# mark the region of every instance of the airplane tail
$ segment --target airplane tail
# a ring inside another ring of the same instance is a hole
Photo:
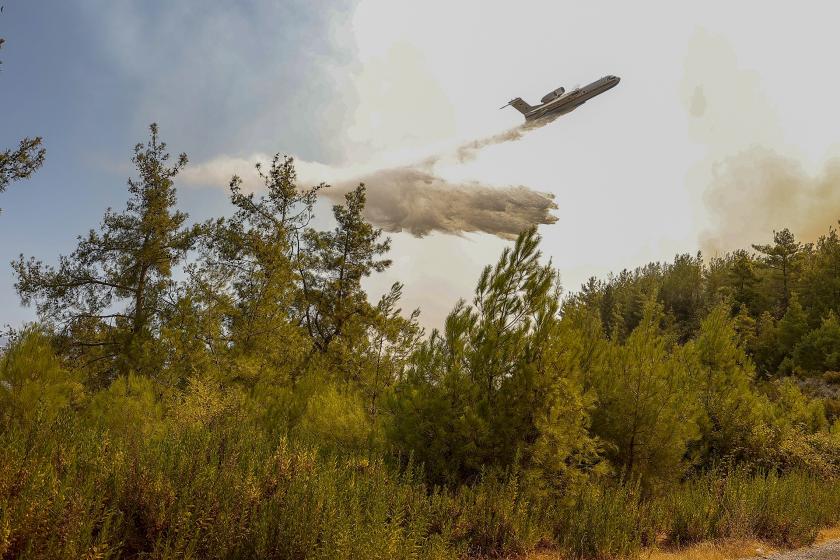
[[[518,97],[509,102],[508,105],[512,106],[517,110],[524,115],[526,115],[534,109],[534,108],[522,99],[523,98]]]

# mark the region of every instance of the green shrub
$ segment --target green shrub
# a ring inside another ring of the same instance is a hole
[[[740,471],[721,476],[710,474],[688,481],[676,488],[665,499],[666,519],[670,520],[666,530],[671,544],[684,545],[704,540],[733,537],[752,537],[766,540],[780,546],[800,546],[813,542],[819,528],[836,522],[840,517],[840,482],[820,479],[803,473],[753,475]]]
[[[547,545],[553,541],[548,522],[549,504],[535,500],[527,487],[527,481],[517,472],[506,475],[496,473],[484,475],[476,485],[461,487],[450,499],[449,512],[435,512],[453,517],[455,525],[451,538],[457,544],[462,544],[470,554],[504,557],[523,554],[532,550],[540,544]]]
[[[589,484],[578,492],[572,505],[561,512],[555,522],[556,538],[561,548],[574,558],[628,558],[634,556],[644,544],[649,544],[655,535],[654,526],[655,516],[652,515],[651,504],[642,500],[637,485],[601,485]]]
[[[284,440],[272,441],[235,422],[209,430],[204,427],[168,428],[159,437],[114,441],[106,431],[81,428],[71,417],[32,434],[24,430],[6,431],[1,435],[4,452],[0,474],[0,556],[48,558],[123,557],[146,553],[154,557],[215,558],[438,558],[451,551],[447,535],[430,532],[430,502],[425,488],[412,473],[394,475],[380,459],[328,459],[309,448],[300,448]]]
[[[757,537],[785,547],[811,543],[820,527],[840,521],[840,481],[799,473],[753,475],[746,471],[707,474],[676,484],[655,496],[644,496],[637,485],[593,481],[562,496],[550,496],[520,473],[487,472],[477,483],[454,490],[428,489],[414,466],[397,471],[376,455],[326,455],[315,448],[270,436],[241,415],[217,416],[211,421],[165,421],[142,438],[133,432],[85,424],[85,416],[66,409],[49,422],[14,425],[0,432],[0,558],[113,558],[143,555],[154,558],[444,558],[521,555],[540,547],[552,547],[574,558],[629,558],[663,534],[673,546],[726,537]],[[202,389],[199,393],[225,410],[227,398],[209,397]]]

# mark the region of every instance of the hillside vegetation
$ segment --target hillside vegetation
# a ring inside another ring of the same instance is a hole
[[[364,219],[365,187],[361,184],[333,209],[333,229],[311,228],[318,187],[298,185],[293,160],[278,156],[260,171],[265,190],[250,195],[235,176],[230,183],[230,215],[195,225],[177,208],[175,184],[188,158],[171,158],[154,124],[148,142],[135,147],[127,204],[122,211],[110,210],[69,255],[21,258],[13,263],[20,301],[37,309],[39,321],[13,333],[0,362],[0,558],[419,558],[506,557],[547,548],[573,558],[626,558],[649,546],[675,547],[722,537],[759,537],[782,547],[811,543],[820,527],[840,522],[840,237],[832,227],[814,244],[802,244],[787,230],[768,232],[769,242],[710,259],[688,254],[584,284],[578,292],[562,292],[557,270],[540,256],[537,230],[525,230],[477,280],[473,299],[457,303],[440,329],[425,334],[415,312],[402,311],[398,282],[378,302],[370,302],[360,282],[389,268],[389,240]]]

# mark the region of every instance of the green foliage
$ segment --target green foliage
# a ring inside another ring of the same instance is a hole
[[[659,296],[666,312],[675,323],[679,339],[684,342],[690,338],[698,329],[705,306],[705,297],[702,280],[703,274],[703,264],[700,255],[693,257],[687,254],[683,254],[676,257],[673,263],[664,270]]]
[[[805,308],[809,310],[810,324],[816,324],[829,313],[840,316],[840,238],[836,229],[832,227],[827,234],[819,238],[810,257],[803,262],[803,269],[797,287],[797,292]]]
[[[583,393],[576,356],[565,348],[563,336],[572,337],[574,333],[559,331],[556,275],[550,267],[539,264],[538,235],[533,229],[522,234],[513,247],[505,250],[496,266],[486,268],[479,279],[472,307],[461,301],[447,319],[443,333],[436,331],[417,350],[406,381],[398,387],[393,409],[392,439],[424,465],[432,482],[455,484],[476,479],[484,466],[509,467],[517,464],[541,472],[546,483],[560,488],[598,461],[599,444],[588,433],[592,396]]]
[[[809,251],[810,247],[797,242],[793,234],[787,228],[780,231],[774,231],[773,244],[757,244],[752,246],[761,256],[761,262],[773,273],[771,277],[773,281],[777,286],[778,294],[778,312],[784,314],[787,310],[794,284],[801,267],[801,258],[803,253]]]
[[[694,345],[697,361],[694,376],[699,386],[699,399],[702,413],[699,418],[700,436],[698,448],[702,465],[707,465],[726,460],[746,460],[753,451],[750,436],[763,421],[761,414],[766,405],[762,397],[753,390],[754,367],[740,344],[735,320],[730,318],[725,307],[719,304],[704,319]]]
[[[572,507],[558,513],[558,518],[555,522],[555,530],[561,549],[565,550],[571,558],[634,558],[643,544],[651,544],[655,536],[656,525],[650,510],[655,504],[643,502],[637,487],[632,485],[599,485],[587,484],[575,493]]]
[[[769,312],[765,310],[758,319],[756,325],[756,336],[753,347],[753,355],[760,372],[766,377],[768,377],[777,372],[780,364],[784,357],[784,352],[779,340],[779,329],[777,322]]]
[[[674,544],[685,545],[700,541],[730,537],[761,538],[779,546],[797,547],[810,543],[815,539],[818,527],[836,523],[840,517],[840,486],[836,481],[827,483],[800,473],[794,473],[782,476],[772,473],[756,476],[736,471],[720,474],[715,473],[690,480],[663,500],[662,512],[666,519],[668,540]]]
[[[16,333],[0,360],[0,557],[375,558],[511,557],[550,547],[571,558],[627,558],[664,538],[675,546],[703,539],[751,536],[788,546],[810,542],[820,526],[837,522],[840,500],[840,423],[830,424],[840,401],[835,385],[840,361],[839,241],[833,228],[813,246],[800,244],[786,229],[775,234],[774,243],[712,259],[687,254],[588,283],[563,299],[558,272],[541,257],[536,229],[525,230],[479,278],[472,301],[459,301],[441,328],[426,336],[418,323],[419,310],[403,313],[398,281],[374,306],[361,286],[363,279],[388,268],[389,239],[365,220],[365,188],[361,184],[332,209],[336,227],[324,232],[310,227],[320,186],[300,188],[292,158],[276,156],[267,170],[258,166],[265,194],[245,194],[237,176],[231,180],[232,216],[191,227],[176,206],[174,182],[187,157],[172,164],[153,124],[150,143],[136,146],[133,160],[140,178],[130,180],[126,211],[108,211],[100,229],[92,231],[55,268],[23,257],[15,265],[22,302],[36,304],[41,322]]]
[[[808,324],[807,317],[797,297],[793,297],[784,315],[777,324],[777,341],[781,355],[786,356],[782,361],[778,367],[780,372],[791,373],[794,369],[793,357],[792,355],[799,342],[809,329]]]
[[[44,164],[46,151],[42,146],[42,137],[23,138],[16,149],[10,149],[0,152],[0,193],[4,192],[11,183],[28,178]]]
[[[88,422],[126,440],[133,441],[142,441],[159,433],[165,410],[158,388],[148,377],[135,374],[129,374],[118,378],[106,389],[96,392],[85,411],[88,417]]]
[[[230,219],[207,223],[206,234],[200,241],[200,259],[189,266],[190,284],[184,299],[191,302],[186,315],[201,318],[190,330],[209,343],[221,363],[219,374],[229,381],[254,386],[261,378],[274,376],[281,371],[293,372],[303,358],[307,344],[297,316],[299,272],[295,263],[300,236],[312,218],[317,192],[323,185],[305,190],[299,189],[292,158],[276,155],[266,172],[258,163],[257,170],[263,181],[266,193],[260,197],[242,192],[240,178],[231,179],[231,201],[237,211]]]
[[[370,415],[376,418],[379,414],[381,403],[393,389],[394,385],[401,379],[411,357],[424,333],[418,323],[419,309],[412,311],[407,318],[402,316],[402,309],[396,307],[402,295],[402,284],[394,283],[388,293],[383,295],[375,309],[375,313],[368,326],[367,335],[362,341],[363,346],[357,354],[362,359],[354,360],[357,370],[354,376],[367,402]]]
[[[294,433],[299,438],[328,449],[350,452],[357,452],[381,446],[372,441],[376,436],[373,423],[360,396],[351,391],[342,391],[333,385],[327,385],[308,398],[303,413],[296,425]]]
[[[760,282],[759,276],[756,272],[757,264],[752,256],[743,249],[732,254],[728,259],[730,262],[728,268],[728,284],[730,288],[732,300],[736,303],[747,308],[757,308],[759,300],[758,286]]]
[[[454,494],[438,493],[434,498],[434,519],[445,523],[442,533],[451,535],[450,539],[470,557],[492,556],[497,557],[508,557],[524,554],[538,546],[554,542],[550,521],[552,508],[550,503],[536,499],[527,479],[518,470],[503,472],[496,471],[483,474],[477,484],[460,487]]]
[[[5,529],[0,535],[0,553],[9,557],[77,558],[82,556],[129,557],[140,555],[194,558],[442,558],[451,548],[446,536],[430,532],[430,502],[422,486],[412,481],[410,475],[392,477],[381,461],[321,459],[312,450],[262,438],[259,432],[227,423],[208,430],[194,427],[168,428],[159,437],[130,442],[112,438],[107,432],[88,431],[70,420],[50,436],[39,438],[33,448],[23,433],[4,433],[5,458],[0,469],[0,521]]]
[[[67,408],[77,409],[85,400],[87,396],[77,373],[71,373],[64,368],[56,356],[47,333],[31,326],[17,335],[5,353],[0,356],[0,427],[16,424],[24,426],[51,422]]]
[[[797,344],[810,332],[821,327],[821,322],[840,309],[840,243],[836,229],[832,228],[813,245],[801,243],[786,229],[774,233],[773,243],[752,245],[756,253],[740,249],[705,262],[687,255],[678,255],[672,263],[652,263],[632,271],[623,271],[604,282],[590,279],[573,299],[574,304],[598,313],[605,331],[612,339],[623,341],[641,321],[645,302],[655,299],[663,308],[662,326],[682,344],[697,336],[700,322],[717,305],[725,303],[738,318],[737,328],[744,349],[756,365],[758,376],[766,378],[781,375],[823,373],[815,370],[829,365],[816,363],[806,347],[797,354]]]
[[[772,389],[774,395],[773,409],[774,419],[777,425],[799,428],[807,432],[813,432],[827,427],[822,405],[820,401],[807,398],[792,379],[786,378],[774,383]]]
[[[357,188],[345,194],[345,205],[334,205],[333,214],[337,225],[334,230],[321,232],[311,229],[306,230],[303,239],[305,250],[298,253],[298,266],[301,273],[303,320],[316,349],[325,354],[333,341],[344,338],[344,351],[352,351],[353,345],[352,337],[353,327],[360,321],[364,321],[372,314],[366,295],[361,287],[361,280],[374,272],[383,272],[392,262],[382,257],[390,249],[390,239],[380,240],[383,231],[374,228],[364,219],[363,215],[366,199],[366,189],[361,183]]]
[[[659,331],[660,312],[655,304],[648,304],[641,322],[628,337],[625,345],[612,341],[606,345],[603,358],[591,369],[590,380],[598,396],[598,406],[593,412],[593,431],[609,444],[608,455],[621,472],[631,479],[654,481],[679,477],[682,469],[682,459],[689,443],[697,434],[697,402],[694,396],[696,380],[692,379],[692,355],[687,349],[674,346],[672,342]]]
[[[187,215],[174,209],[176,201],[173,179],[188,161],[184,153],[170,168],[165,143],[159,142],[157,125],[150,126],[151,138],[146,146],[139,144],[135,147],[133,160],[140,179],[128,181],[130,197],[124,212],[118,213],[108,210],[104,216],[100,233],[92,229],[70,256],[61,256],[58,267],[47,266],[33,258],[27,260],[22,256],[13,265],[18,278],[16,288],[24,304],[35,303],[40,316],[64,335],[81,360],[88,364],[98,362],[100,377],[107,381],[116,374],[150,367],[149,360],[154,362],[155,352],[148,347],[152,337],[159,330],[168,293],[174,286],[172,278],[173,268],[181,262],[193,244],[198,230],[184,227]]]
[[[832,310],[822,321],[820,327],[803,335],[795,346],[792,353],[792,360],[801,371],[809,373],[820,373],[840,370],[840,322]]]

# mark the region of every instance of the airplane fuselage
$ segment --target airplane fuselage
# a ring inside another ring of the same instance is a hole
[[[606,76],[587,85],[566,93],[552,100],[533,107],[529,106],[526,111],[521,111],[527,121],[535,120],[552,115],[564,114],[573,110],[592,98],[616,86],[619,82],[621,78],[614,76]]]

